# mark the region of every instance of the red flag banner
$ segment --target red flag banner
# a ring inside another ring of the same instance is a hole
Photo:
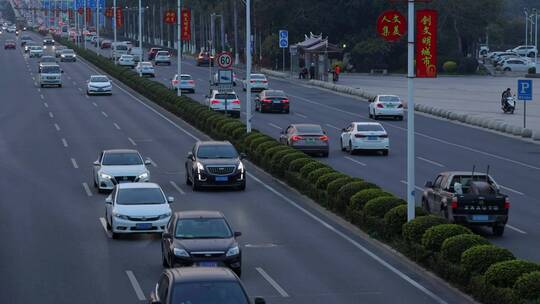
[[[406,32],[406,27],[407,23],[405,18],[399,11],[395,10],[389,10],[384,12],[378,17],[377,24],[377,31],[380,36],[384,39],[391,42],[400,40],[404,36]]]
[[[175,24],[177,21],[176,11],[172,10],[166,10],[164,13],[164,22],[167,24]]]
[[[123,12],[121,7],[118,7],[116,10],[116,26],[118,27],[122,27],[124,22],[123,16]]]
[[[436,10],[425,9],[416,11],[416,77],[421,78],[430,78],[437,77],[437,19],[438,15]]]
[[[181,40],[184,41],[190,41],[191,39],[191,11],[188,9],[182,9],[181,14]]]
[[[82,7],[80,8],[78,8],[78,13],[79,15],[83,15],[84,11]]]
[[[86,22],[89,23],[92,21],[92,12],[91,8],[86,8]]]
[[[68,9],[68,17],[71,21],[74,17],[73,15],[73,11],[72,9]]]
[[[113,17],[114,14],[113,9],[112,7],[107,7],[105,10],[105,16],[110,18]]]

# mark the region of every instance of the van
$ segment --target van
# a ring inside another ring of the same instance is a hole
[[[118,43],[112,45],[112,54],[113,58],[118,58],[122,55],[127,55],[128,53],[128,46],[124,44],[120,44]]]
[[[39,78],[40,87],[49,86],[47,85],[62,87],[62,82],[61,75],[63,72],[58,64],[52,63],[48,64],[44,64],[40,69]]]

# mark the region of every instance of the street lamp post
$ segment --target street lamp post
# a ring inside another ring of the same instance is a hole
[[[535,68],[538,68],[538,30],[538,11],[535,7],[533,10],[535,17],[535,47],[536,51],[535,56]]]
[[[84,11],[83,15],[84,21],[83,21],[84,23],[82,36],[83,42],[83,48],[86,49],[86,43],[85,32],[87,29],[87,0],[85,0],[84,3]]]
[[[409,0],[408,5],[408,76],[407,80],[408,84],[407,117],[407,207],[407,220],[410,221],[415,218],[415,187],[416,183],[415,178],[415,144],[414,113],[415,109],[414,104],[414,80],[415,76],[414,69],[415,27],[414,29],[415,12],[415,4],[414,0]]]
[[[99,17],[100,11],[100,1],[102,0],[95,0],[97,1],[96,6],[96,48],[99,42],[99,35],[100,19],[100,15]]]
[[[177,7],[177,60],[177,92],[177,96],[181,96],[181,59],[182,55],[181,40],[181,0],[178,0]]]
[[[113,0],[113,40],[114,40],[113,44],[116,44],[117,42],[117,3],[116,1],[118,0]],[[113,58],[115,65],[117,64],[117,61],[114,55]]]
[[[141,56],[140,61],[143,61],[143,56],[142,39],[142,0],[139,0],[138,3],[139,7],[138,18],[138,22],[139,40],[139,47],[141,51]],[[142,69],[139,69],[139,76],[143,77],[142,76]]]
[[[529,46],[528,45],[528,21],[529,23],[528,10],[526,9],[524,10],[525,16],[525,47]]]
[[[246,0],[246,81],[246,132],[251,134],[251,120],[252,116],[251,103],[251,63],[252,59],[251,50],[251,27],[250,12],[251,0]]]

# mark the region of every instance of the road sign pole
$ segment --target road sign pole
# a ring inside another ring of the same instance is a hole
[[[252,115],[251,110],[251,62],[252,58],[251,51],[251,27],[250,12],[251,0],[246,0],[246,81],[246,132],[251,134],[251,119]]]
[[[285,72],[285,48],[283,48],[282,68],[284,74]]]
[[[523,120],[523,128],[526,128],[526,107],[527,101],[524,101],[524,105]]]
[[[113,36],[114,44],[116,44],[117,40],[117,5],[116,0],[113,0]],[[142,56],[142,48],[141,51],[140,61],[143,61]],[[117,61],[115,57],[114,60],[115,66],[117,63]]]
[[[178,0],[177,5],[177,39],[178,37],[177,46],[177,81],[178,79],[177,85],[178,83],[177,92],[177,96],[181,97],[181,80],[182,82],[181,75],[181,59],[182,55],[181,40],[181,30],[182,32],[180,18],[181,20],[181,0]]]
[[[415,4],[414,0],[409,0],[408,3],[408,79],[407,122],[407,206],[407,220],[410,221],[415,218],[415,207],[416,203],[415,198],[415,187],[416,183],[415,178],[415,145],[414,112],[414,70],[415,30],[414,24],[415,18]]]

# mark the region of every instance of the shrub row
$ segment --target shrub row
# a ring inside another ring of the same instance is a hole
[[[185,96],[179,97],[163,85],[147,79],[141,78],[130,70],[118,67],[107,59],[92,52],[80,49],[65,39],[57,37],[58,41],[76,50],[79,55],[135,90],[214,138],[231,141],[240,151],[247,153],[251,161],[273,175],[283,180],[321,205],[346,218],[375,237],[390,244],[416,261],[429,268],[483,302],[490,303],[517,303],[527,300],[540,300],[540,265],[526,261],[516,260],[510,251],[492,245],[484,238],[474,234],[467,228],[449,223],[443,218],[427,214],[420,208],[416,209],[417,218],[407,223],[407,207],[405,201],[364,180],[345,175],[303,153],[281,144],[272,138],[255,130],[247,135],[245,125],[237,119],[229,118],[217,113]]]

